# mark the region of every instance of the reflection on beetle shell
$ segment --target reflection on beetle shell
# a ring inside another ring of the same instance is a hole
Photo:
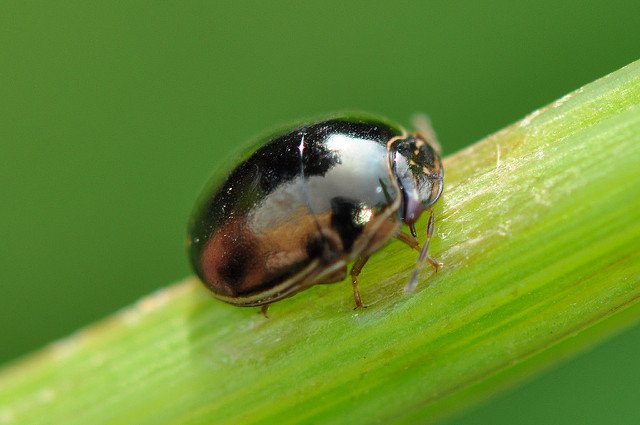
[[[265,301],[261,295],[265,290],[294,277],[306,268],[315,267],[304,282],[291,282],[302,289],[313,284],[342,280],[346,272],[345,264],[365,251],[376,249],[397,232],[401,224],[397,212],[400,200],[398,183],[391,176],[387,142],[401,132],[381,123],[366,121],[331,120],[301,128],[274,139],[257,150],[250,158],[238,165],[194,215],[191,224],[191,257],[198,274],[214,293],[227,298],[244,297],[243,305],[259,305]],[[328,275],[321,272],[332,264],[338,266]]]

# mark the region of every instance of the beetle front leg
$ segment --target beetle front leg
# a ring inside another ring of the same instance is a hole
[[[425,244],[424,253],[427,254],[428,247],[433,234],[434,228],[434,215],[433,210],[431,207],[429,210],[430,213],[427,230],[427,238]],[[443,263],[439,261],[430,255],[426,255],[426,259],[432,266],[436,272],[443,266]],[[421,256],[422,258],[422,251]]]
[[[429,216],[427,228],[427,238],[421,250],[416,266],[409,282],[405,287],[405,292],[408,293],[413,292],[417,284],[419,274],[426,260],[436,269],[436,272],[443,264],[428,255],[428,250],[434,229],[434,218],[433,209],[429,208]]]
[[[427,256],[427,260],[431,265],[432,266],[436,273],[442,268],[444,264],[435,258],[431,256]]]
[[[350,272],[352,280],[352,286],[356,305],[354,309],[367,308],[362,302],[358,287],[358,276],[369,259],[369,255],[365,255],[358,258],[353,265]]]
[[[403,232],[400,232],[395,238],[404,243],[412,249],[421,252],[421,248],[417,238],[414,237]],[[427,255],[426,259],[431,265],[435,269],[436,273],[444,264],[431,256]],[[428,241],[431,237],[428,232]],[[413,225],[411,225],[412,232],[413,234]]]

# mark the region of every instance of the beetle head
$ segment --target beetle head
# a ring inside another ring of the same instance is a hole
[[[443,169],[440,157],[434,148],[423,138],[418,133],[406,138],[396,140],[390,147],[391,166],[402,192],[403,200],[400,213],[405,224],[411,224],[415,223],[423,211],[431,207],[439,199],[443,186]]]

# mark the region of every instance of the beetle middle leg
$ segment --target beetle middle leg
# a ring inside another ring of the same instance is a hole
[[[358,258],[353,265],[350,272],[352,280],[352,284],[354,296],[354,299],[357,306],[353,309],[365,308],[366,307],[362,302],[358,287],[358,276],[369,259],[369,255],[365,255]]]
[[[409,247],[418,251],[420,251],[420,245],[416,237],[407,234],[403,232],[401,232],[396,236],[396,240],[397,239],[409,246]]]

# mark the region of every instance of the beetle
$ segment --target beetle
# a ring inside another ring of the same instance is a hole
[[[394,238],[421,252],[413,274],[405,289],[408,293],[414,289],[422,265],[428,260],[436,270],[442,265],[427,253],[434,228],[433,206],[442,194],[444,172],[437,143],[428,124],[411,134],[398,125],[377,117],[344,115],[294,126],[259,141],[231,171],[204,192],[191,217],[188,230],[188,250],[192,267],[200,279],[216,298],[237,306],[262,306],[265,314],[268,305],[317,284],[333,283],[346,279],[348,264],[353,263],[350,273],[356,308],[364,307],[358,288],[358,276],[371,255]],[[425,244],[420,248],[414,224],[425,210],[429,213]],[[411,235],[402,231],[402,225],[408,225]]]

